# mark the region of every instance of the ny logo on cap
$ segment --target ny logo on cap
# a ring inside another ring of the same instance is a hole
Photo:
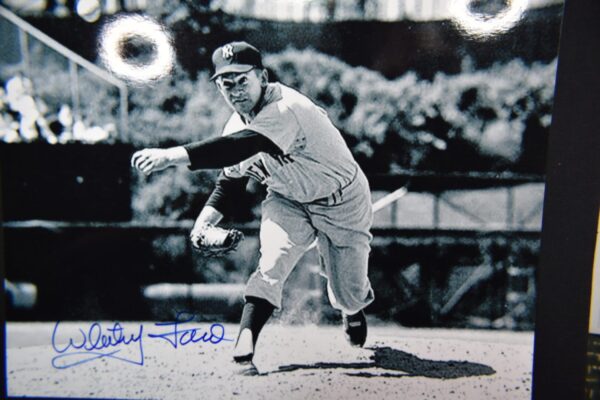
[[[223,46],[222,51],[222,57],[227,60],[233,57],[234,53],[233,52],[234,49],[232,45],[230,44]]]

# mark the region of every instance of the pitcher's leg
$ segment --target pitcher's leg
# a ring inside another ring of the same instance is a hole
[[[234,360],[239,363],[251,362],[254,354],[254,349],[260,332],[272,314],[275,307],[266,300],[254,297],[248,296],[242,312],[242,317],[241,317],[238,337],[234,351]]]
[[[316,204],[309,206],[312,213],[312,223],[318,231],[319,250],[325,262],[326,274],[328,278],[328,293],[333,306],[347,314],[354,314],[365,307],[373,301],[374,295],[368,277],[368,261],[372,236],[370,232],[373,216],[370,192],[367,180],[362,172],[358,171],[355,181],[342,191],[335,202],[326,205]]]
[[[248,281],[245,295],[265,299],[276,307],[281,309],[281,296],[284,284],[295,265],[315,238],[315,233],[304,207],[280,196],[270,196],[263,203],[260,233],[260,258],[258,267]]]
[[[328,293],[330,301],[333,307],[342,311],[344,326],[344,331],[349,342],[356,347],[364,345],[367,335],[367,322],[363,311],[374,299],[374,295],[368,276],[368,261],[372,236],[370,232],[373,214],[368,183],[363,173],[359,170],[355,180],[331,201],[327,205],[316,203],[311,205],[312,217],[313,224],[318,231],[319,247],[325,266],[326,273],[328,280]]]
[[[254,354],[254,349],[260,332],[275,308],[280,308],[283,286],[287,278],[299,259],[314,239],[315,235],[313,228],[304,209],[299,204],[276,195],[269,195],[263,203],[260,236],[260,250],[261,254],[257,270],[252,274],[247,284],[245,295],[246,301],[243,311],[238,338],[234,352],[234,360],[240,362],[251,362]]]
[[[337,246],[333,244],[327,235],[320,233],[318,243],[328,281],[327,286],[328,296],[333,307],[349,315],[355,314],[369,305],[374,299],[374,294],[368,276],[368,259],[370,248],[365,238],[357,237],[353,246]]]

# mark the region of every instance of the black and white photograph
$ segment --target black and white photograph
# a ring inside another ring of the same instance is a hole
[[[5,397],[160,399],[218,397],[228,399],[532,399],[536,310],[547,171],[547,152],[552,123],[564,0],[3,0],[0,12],[0,192],[5,324]],[[597,317],[589,329],[600,327]]]

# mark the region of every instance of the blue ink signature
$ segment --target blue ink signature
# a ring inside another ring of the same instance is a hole
[[[144,366],[144,350],[143,346],[144,328],[142,324],[134,334],[125,334],[124,328],[117,322],[103,332],[103,328],[99,323],[95,322],[88,328],[87,332],[79,328],[80,337],[76,338],[71,337],[66,345],[60,347],[56,342],[60,321],[55,324],[52,336],[52,347],[58,355],[52,359],[53,368],[65,369],[103,358],[109,358],[140,366]],[[200,328],[190,328],[182,329],[182,325],[187,324],[195,319],[195,314],[179,312],[174,321],[155,323],[155,327],[167,328],[166,332],[156,333],[149,333],[145,336],[151,339],[163,339],[176,349],[180,346],[185,346],[191,343],[204,343],[217,344],[221,342],[230,342],[234,340],[225,337],[225,329],[223,325],[218,323],[213,323],[207,331]],[[138,356],[129,358],[119,354],[124,347],[137,343]]]
[[[144,365],[143,343],[142,345],[143,333],[143,325],[139,325],[139,330],[136,335],[132,334],[127,337],[122,326],[117,322],[110,328],[106,329],[108,334],[103,333],[102,326],[96,322],[91,325],[86,333],[80,327],[79,331],[81,335],[80,339],[69,338],[67,345],[60,349],[56,342],[56,338],[60,322],[59,320],[55,325],[52,336],[52,345],[55,351],[60,354],[52,358],[52,365],[58,369],[64,369],[106,357],[115,359],[133,364],[140,365]],[[139,347],[139,360],[121,357],[117,355],[121,350],[111,350],[121,345],[127,346],[133,343],[138,343]]]
[[[164,339],[177,349],[179,345],[184,346],[190,343],[197,343],[199,342],[217,344],[223,341],[234,341],[225,337],[225,329],[223,325],[214,322],[210,327],[208,331],[203,331],[199,328],[180,329],[181,325],[191,322],[196,317],[192,314],[188,314],[188,318],[180,319],[188,313],[179,312],[175,321],[154,324],[158,327],[170,327],[171,329],[166,332],[158,334],[148,334],[148,337]]]

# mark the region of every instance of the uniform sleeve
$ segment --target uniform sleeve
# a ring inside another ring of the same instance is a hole
[[[221,168],[234,165],[260,152],[273,153],[281,153],[281,151],[272,140],[265,136],[251,130],[246,129],[236,133],[189,144],[183,146],[187,152],[191,163],[189,167],[192,170]]]
[[[224,215],[231,213],[231,209],[235,206],[237,198],[238,200],[246,187],[248,181],[248,177],[236,178],[227,177],[222,171],[218,177],[214,188],[205,205],[206,206],[210,206],[216,209]]]
[[[259,133],[265,136],[275,143],[284,153],[288,153],[300,131],[300,126],[296,117],[291,109],[281,102],[276,102],[270,104],[260,111],[255,118],[247,127],[249,129]]]

